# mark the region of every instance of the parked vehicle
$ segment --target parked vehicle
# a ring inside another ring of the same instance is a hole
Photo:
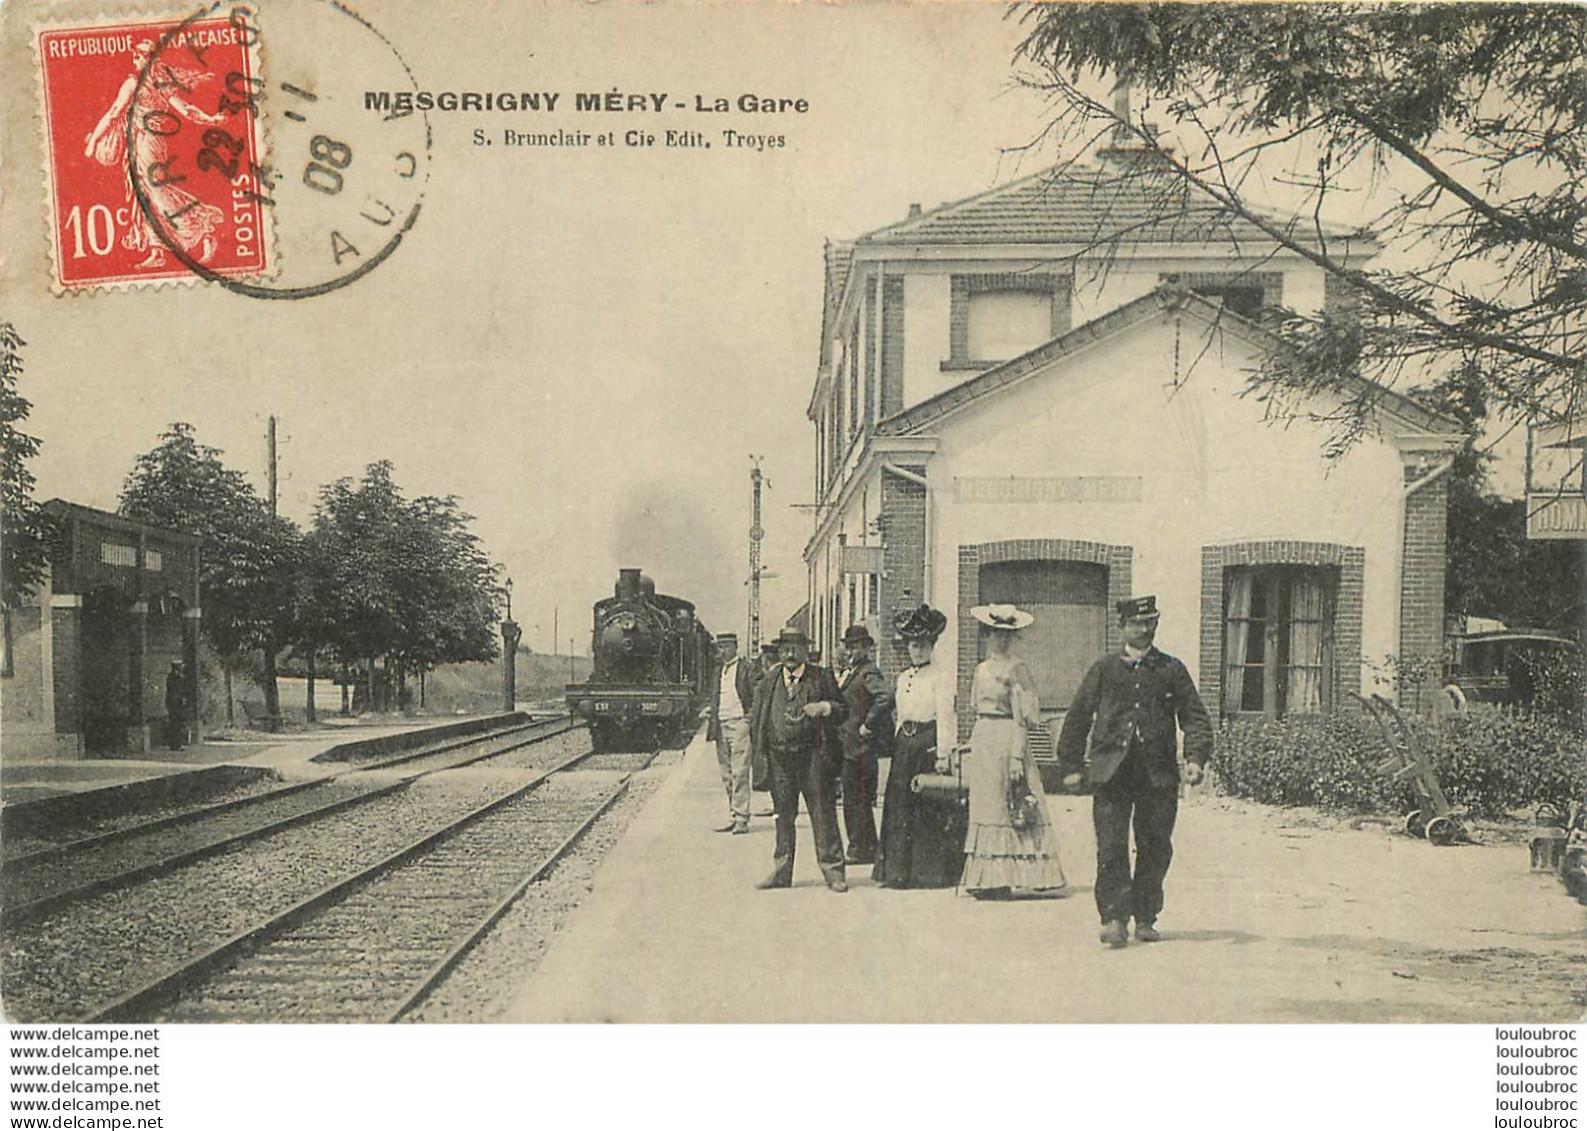
[[[1472,703],[1530,704],[1537,691],[1535,676],[1536,665],[1557,658],[1562,659],[1580,651],[1578,644],[1569,637],[1553,632],[1509,628],[1459,635],[1451,638],[1451,656],[1446,665],[1445,690],[1457,709]]]

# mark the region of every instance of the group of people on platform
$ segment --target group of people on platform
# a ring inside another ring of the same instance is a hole
[[[773,870],[758,888],[791,887],[801,798],[810,821],[818,864],[830,890],[847,892],[847,866],[871,865],[875,882],[886,888],[963,888],[978,899],[1000,899],[1061,894],[1066,886],[1056,830],[1027,738],[1042,717],[1034,680],[1015,647],[1019,635],[1035,618],[1010,604],[971,608],[987,639],[970,691],[975,718],[967,746],[959,745],[952,665],[932,663],[947,617],[926,605],[896,615],[893,626],[907,648],[910,663],[891,686],[873,657],[874,639],[861,624],[847,628],[833,670],[814,662],[807,637],[786,629],[756,663],[739,656],[736,635],[720,634],[707,737],[715,742],[730,815],[721,832],[748,832],[752,788],[770,789],[776,829]],[[1138,941],[1156,941],[1181,782],[1198,784],[1213,743],[1209,717],[1184,664],[1153,646],[1159,617],[1154,596],[1117,603],[1123,649],[1092,664],[1068,708],[1058,740],[1059,773],[1067,790],[1091,785],[1097,850],[1095,897],[1105,946],[1126,946],[1132,919]],[[874,816],[882,757],[891,759],[879,831]]]

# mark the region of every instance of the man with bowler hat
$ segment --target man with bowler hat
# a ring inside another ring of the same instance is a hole
[[[1186,784],[1200,783],[1214,741],[1209,717],[1184,663],[1152,645],[1159,619],[1155,595],[1122,600],[1116,604],[1124,643],[1123,654],[1104,656],[1090,668],[1074,698],[1060,733],[1058,754],[1065,786],[1079,785],[1090,735],[1090,758],[1084,775],[1094,787],[1093,814],[1098,859],[1095,898],[1102,925],[1099,940],[1114,949],[1127,945],[1129,920],[1134,917],[1139,942],[1156,942],[1160,937],[1155,922],[1163,906],[1163,882],[1172,857],[1171,838],[1177,814],[1180,778],[1176,730],[1183,733]],[[1137,844],[1133,877],[1129,842],[1132,823]]]
[[[874,863],[877,837],[873,810],[879,781],[879,757],[893,734],[893,699],[888,683],[870,655],[874,642],[866,627],[856,624],[846,630],[838,653],[846,662],[836,679],[849,710],[841,729],[843,748],[842,793],[844,821],[848,842],[845,864],[862,865]]]
[[[708,718],[707,739],[716,743],[720,771],[729,806],[729,820],[715,831],[742,834],[749,832],[751,785],[750,724],[749,717],[754,700],[754,682],[750,661],[739,658],[736,633],[726,632],[716,635],[716,663],[710,681],[711,701],[702,713]]]
[[[791,887],[795,852],[795,820],[801,793],[810,818],[817,860],[830,890],[847,892],[842,842],[837,823],[835,796],[843,761],[839,728],[849,709],[830,671],[808,662],[808,638],[799,630],[785,629],[778,639],[781,666],[766,676],[757,695],[751,727],[752,741],[766,751],[771,772],[776,835],[773,874],[756,886],[763,889]]]
[[[764,687],[769,687],[765,679],[768,675],[777,671],[780,666],[779,650],[776,641],[762,641],[761,652],[752,670],[754,685],[754,693],[757,699]],[[753,792],[769,793],[771,789],[771,773],[767,756],[763,746],[759,745],[752,732],[751,739],[751,783]],[[756,817],[772,816],[774,811],[768,798],[753,812]],[[756,714],[752,703],[751,718]]]

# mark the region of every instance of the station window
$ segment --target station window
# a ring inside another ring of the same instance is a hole
[[[1279,307],[1283,299],[1283,272],[1200,272],[1166,273],[1159,276],[1160,283],[1178,283],[1219,304],[1225,309],[1248,319],[1257,320],[1264,310]]]
[[[1224,713],[1259,714],[1272,718],[1293,714],[1318,714],[1330,709],[1335,597],[1338,589],[1338,571],[1334,567],[1286,566],[1234,566],[1225,572],[1224,647]]]
[[[1003,290],[969,295],[967,342],[969,359],[1002,360],[1020,356],[1051,338],[1052,296],[1049,290]]]

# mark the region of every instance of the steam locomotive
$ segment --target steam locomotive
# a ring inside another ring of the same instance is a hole
[[[692,603],[656,593],[654,582],[636,569],[621,569],[613,597],[595,602],[591,651],[592,669],[588,683],[567,685],[566,696],[570,711],[588,721],[595,751],[646,749],[675,739],[695,721],[711,665],[711,636],[698,620]]]

